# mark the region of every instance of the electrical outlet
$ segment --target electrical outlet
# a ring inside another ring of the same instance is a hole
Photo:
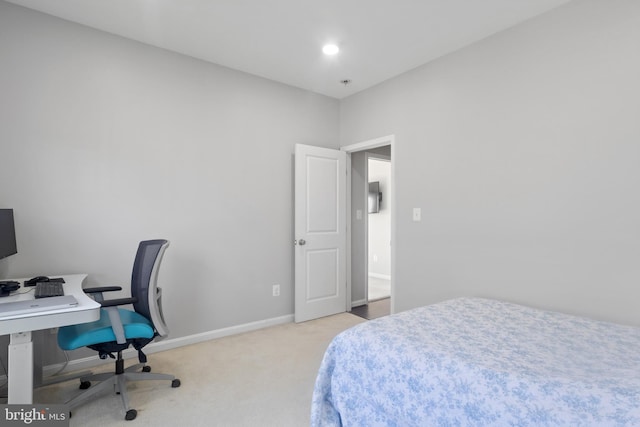
[[[275,297],[280,296],[280,285],[278,284],[274,284],[272,288],[272,295]]]

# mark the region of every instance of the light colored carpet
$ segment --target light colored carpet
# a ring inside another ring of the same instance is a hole
[[[390,280],[388,280],[370,276],[368,276],[368,302],[375,301],[390,297]]]
[[[70,426],[235,426],[260,426],[297,427],[309,425],[310,406],[315,377],[325,350],[332,338],[342,331],[365,320],[347,312],[299,324],[286,324],[148,355],[148,362],[153,372],[170,373],[181,379],[182,385],[178,388],[171,388],[168,382],[146,381],[129,384],[130,406],[139,412],[134,421],[126,421],[119,396],[112,394],[105,394],[74,410]],[[62,403],[78,393],[78,380],[37,389],[34,396],[35,402]],[[93,372],[110,371],[114,365],[110,363]],[[135,359],[125,364],[133,364]]]

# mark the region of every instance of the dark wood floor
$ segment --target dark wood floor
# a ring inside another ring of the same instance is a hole
[[[390,314],[390,298],[387,298],[380,300],[368,303],[368,304],[352,308],[351,313],[357,316],[370,320],[388,315]]]

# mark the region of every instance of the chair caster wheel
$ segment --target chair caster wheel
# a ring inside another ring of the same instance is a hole
[[[142,368],[142,372],[151,372],[151,367],[149,366],[145,366]]]
[[[89,381],[81,381],[79,388],[79,389],[84,390],[90,388],[91,384],[91,382]]]
[[[171,387],[174,388],[180,387],[181,383],[179,379],[174,379],[173,381],[172,379]]]
[[[137,411],[135,409],[131,409],[127,411],[125,416],[125,420],[129,421],[135,419],[137,415]]]

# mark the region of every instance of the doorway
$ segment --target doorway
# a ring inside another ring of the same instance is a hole
[[[393,297],[394,287],[395,250],[393,244],[395,225],[395,201],[393,196],[395,192],[394,167],[394,136],[391,135],[340,148],[347,152],[351,172],[348,190],[349,229],[347,233],[349,258],[347,275],[351,296],[351,310],[353,314],[366,313],[361,317],[372,318],[370,313],[375,313],[374,318],[395,312]],[[369,182],[377,183],[377,190],[372,186],[373,199],[377,197],[378,207],[377,212],[369,213]],[[387,222],[386,230],[378,234],[380,222]],[[377,170],[377,165],[387,170],[382,172]],[[382,291],[378,292],[376,285],[381,285]],[[369,159],[376,163],[370,168]],[[368,225],[372,225],[371,232]]]

